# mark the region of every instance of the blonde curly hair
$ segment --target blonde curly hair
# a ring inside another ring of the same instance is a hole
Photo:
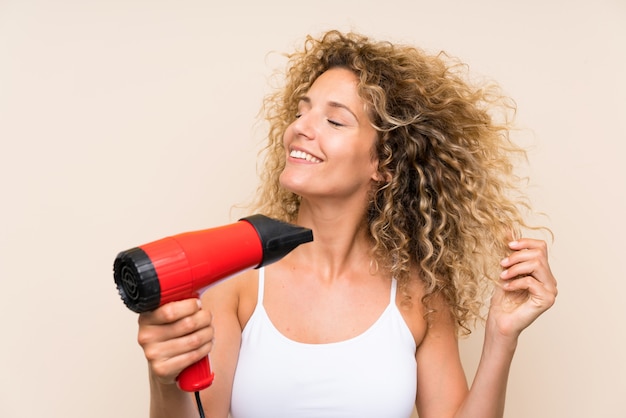
[[[299,100],[323,72],[334,67],[346,68],[357,74],[359,95],[365,101],[373,126],[380,132],[374,152],[378,160],[380,178],[385,180],[375,185],[365,216],[373,243],[372,256],[379,268],[384,268],[404,286],[416,271],[426,291],[422,301],[426,307],[433,295],[439,295],[450,307],[459,329],[469,333],[471,323],[482,317],[486,294],[500,272],[499,261],[508,251],[506,243],[518,235],[526,225],[520,209],[529,207],[520,187],[520,178],[514,173],[515,157],[525,158],[525,151],[513,143],[509,136],[515,105],[492,83],[474,84],[467,79],[467,67],[444,54],[430,55],[415,47],[376,41],[360,34],[329,31],[317,39],[308,35],[301,50],[287,55],[288,63],[283,86],[265,98],[263,109],[269,128],[262,179],[254,210],[287,221],[295,221],[300,203],[300,197],[280,187],[279,176],[286,164],[282,138],[287,126],[295,119]]]

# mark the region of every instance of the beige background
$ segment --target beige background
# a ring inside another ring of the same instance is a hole
[[[626,4],[624,0],[506,2],[493,0],[466,1],[328,0],[305,2],[274,0],[240,2],[149,0],[0,0],[0,322],[0,417],[139,417],[147,415],[146,367],[136,340],[136,315],[126,309],[116,294],[110,269],[116,252],[174,233],[220,225],[237,219],[230,206],[246,200],[254,191],[256,154],[263,131],[254,121],[271,72],[280,61],[267,52],[289,50],[306,35],[330,28],[355,29],[379,37],[415,43],[433,52],[443,49],[469,63],[474,73],[498,79],[519,105],[520,140],[530,146],[531,194],[538,210],[545,211],[556,238],[551,250],[553,270],[560,280],[560,296],[556,306],[523,335],[510,377],[506,417],[626,417],[626,362],[624,353],[626,274],[624,259],[626,172]],[[469,378],[473,375],[480,348],[480,330],[461,347]]]

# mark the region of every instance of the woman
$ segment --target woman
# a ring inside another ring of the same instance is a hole
[[[263,181],[254,211],[311,228],[316,239],[263,269],[248,271],[209,289],[200,299],[171,303],[139,317],[139,339],[149,363],[152,417],[198,416],[192,396],[177,389],[175,379],[182,369],[210,353],[216,381],[201,394],[207,416],[243,418],[264,417],[409,417],[414,406],[421,417],[502,417],[508,373],[520,333],[554,302],[557,292],[544,241],[517,237],[526,226],[519,208],[526,207],[513,173],[513,156],[524,154],[508,139],[507,102],[494,88],[469,85],[460,74],[461,65],[449,65],[443,56],[430,56],[412,47],[373,41],[363,36],[330,31],[318,39],[308,38],[302,51],[291,54],[284,88],[266,99],[265,108],[270,126]],[[492,293],[486,323],[483,354],[472,387],[468,388],[459,357],[457,338],[480,317],[486,290]]]

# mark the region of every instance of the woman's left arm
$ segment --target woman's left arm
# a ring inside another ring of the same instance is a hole
[[[503,271],[500,277],[500,284],[494,291],[487,320],[482,356],[469,392],[465,386],[455,337],[454,324],[450,315],[444,315],[445,309],[436,314],[424,340],[417,352],[418,368],[418,391],[416,405],[421,418],[464,417],[503,418],[507,384],[510,368],[520,333],[553,304],[557,294],[556,281],[550,270],[547,258],[547,247],[544,241],[521,239],[509,244],[511,252],[501,263]]]
[[[474,379],[467,397],[458,412],[457,417],[503,417],[507,381],[511,364],[519,336],[524,329],[554,304],[558,292],[556,280],[551,271],[548,261],[547,246],[544,241],[524,238],[509,243],[511,253],[501,261],[502,271],[499,284],[496,288],[492,297],[485,330],[485,337],[481,359]]]

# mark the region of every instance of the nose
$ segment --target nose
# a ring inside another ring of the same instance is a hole
[[[315,129],[313,121],[313,116],[311,111],[309,111],[298,115],[292,124],[293,130],[296,136],[303,137],[307,139],[311,139],[315,138]]]

